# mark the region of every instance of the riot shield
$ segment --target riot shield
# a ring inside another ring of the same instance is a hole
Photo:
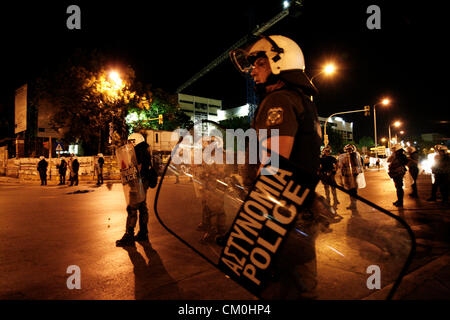
[[[358,196],[352,201],[348,192],[340,186],[335,185],[338,202],[331,205],[323,186],[316,176],[310,176],[293,163],[281,157],[277,167],[264,166],[273,175],[256,175],[251,184],[247,182],[251,165],[226,162],[227,154],[237,151],[225,143],[221,146],[222,156],[199,163],[186,161],[195,158],[195,152],[204,154],[211,142],[210,134],[195,138],[191,131],[186,133],[191,144],[182,139],[174,149],[158,186],[155,202],[155,212],[160,223],[172,234],[187,246],[259,298],[267,299],[391,299],[413,257],[415,245],[414,235],[408,225],[401,219],[393,214]],[[179,183],[165,175],[168,166],[180,153],[178,148],[183,148],[184,170],[179,172]],[[225,133],[218,124],[208,123],[217,132]]]
[[[145,200],[145,193],[141,177],[139,171],[138,164],[134,148],[132,144],[128,143],[121,147],[116,150],[116,155],[117,161],[120,167],[120,174],[123,187],[124,194],[126,199],[127,205],[135,205]]]

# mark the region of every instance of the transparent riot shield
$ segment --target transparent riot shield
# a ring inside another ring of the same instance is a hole
[[[175,178],[163,176],[158,186],[155,204],[155,212],[160,223],[171,233],[187,246],[258,297],[267,299],[391,299],[413,257],[415,245],[414,235],[408,225],[397,216],[358,196],[352,202],[348,192],[340,186],[335,186],[338,203],[328,202],[322,183],[316,177],[310,176],[288,160],[281,158],[277,167],[265,166],[272,175],[256,175],[250,184],[247,180],[253,166],[247,164],[227,163],[227,155],[236,151],[234,146],[216,144],[216,151],[221,150],[222,164],[217,156],[194,162],[196,156],[209,154],[208,146],[215,145],[216,140],[211,142],[211,130],[225,134],[219,126],[209,122],[208,134],[197,137],[190,130],[174,149],[168,165],[175,159],[180,160],[180,153],[185,161],[179,173],[179,182],[175,183]]]
[[[138,164],[134,148],[132,144],[128,143],[121,147],[116,150],[116,156],[118,163],[120,167],[120,174],[123,187],[124,194],[126,199],[127,205],[135,205],[145,200],[145,192],[143,186],[142,180],[139,173]]]

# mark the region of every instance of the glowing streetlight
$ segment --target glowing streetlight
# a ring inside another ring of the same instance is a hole
[[[330,63],[326,65],[323,70],[326,75],[330,75],[334,73],[336,69],[337,68],[333,65],[335,64]]]
[[[115,71],[111,71],[109,74],[109,78],[113,81],[115,85],[120,86],[122,82],[122,81],[119,74]]]
[[[325,65],[319,73],[313,76],[310,80],[312,82],[313,79],[322,74],[324,74],[328,76],[334,74],[336,70],[336,66],[332,63],[329,63]]]
[[[391,149],[391,125],[389,125],[389,149]],[[398,127],[402,124],[401,123],[400,121],[395,121],[393,124],[393,126]]]

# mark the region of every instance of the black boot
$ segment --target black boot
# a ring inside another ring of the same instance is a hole
[[[409,194],[412,198],[418,198],[417,185],[418,184],[414,183],[411,186],[413,191],[411,192],[413,193]]]
[[[117,247],[134,246],[135,238],[133,233],[125,233],[122,239],[116,241],[116,245]]]
[[[393,203],[394,206],[399,207],[403,207],[403,202],[401,201],[397,201]]]

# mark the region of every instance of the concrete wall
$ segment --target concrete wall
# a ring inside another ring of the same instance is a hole
[[[6,170],[8,158],[8,153],[7,146],[4,146],[0,147],[0,175],[6,175]]]
[[[25,180],[39,180],[39,174],[37,170],[37,164],[40,160],[37,158],[22,158],[18,159],[8,159],[6,167],[4,170],[4,175]],[[93,156],[87,157],[77,157],[80,164],[79,175],[79,181],[96,181],[97,178],[94,173],[94,165],[97,158]],[[114,156],[105,156],[104,170],[103,174],[104,180],[120,180],[120,171],[116,160]],[[47,171],[48,178],[55,179],[59,179],[59,173],[56,167],[60,160],[56,158],[52,158],[51,164],[49,163],[48,172]],[[66,178],[69,178],[69,170],[66,173]],[[45,159],[49,162],[49,159]],[[0,168],[0,174],[2,172]]]

